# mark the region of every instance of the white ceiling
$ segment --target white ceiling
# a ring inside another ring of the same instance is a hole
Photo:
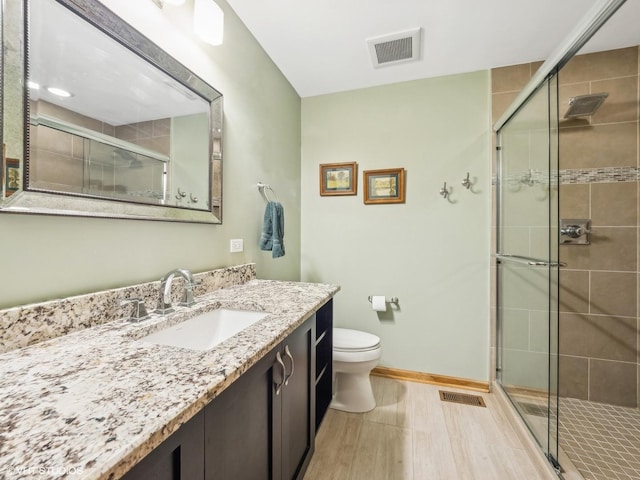
[[[227,0],[230,5],[290,82],[301,97],[305,97],[411,80],[480,70],[545,59],[594,4],[595,0],[327,0],[318,1],[297,0]],[[365,39],[416,28],[422,27],[422,53],[419,61],[373,68]],[[640,44],[640,0],[628,0],[615,16],[590,51],[602,50]]]

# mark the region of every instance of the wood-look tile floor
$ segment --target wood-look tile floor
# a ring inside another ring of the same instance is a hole
[[[377,408],[365,414],[347,413],[329,409],[317,433],[315,453],[303,480],[530,480],[540,479],[529,457],[504,416],[492,394],[481,394],[488,408],[444,402],[439,399],[439,390],[476,394],[469,391],[371,376]]]

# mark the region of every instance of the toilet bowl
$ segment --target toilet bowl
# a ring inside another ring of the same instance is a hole
[[[382,353],[379,337],[370,333],[349,329],[333,328],[333,369],[334,379],[333,388],[334,394],[330,407],[341,411],[361,413],[369,411],[375,408],[376,404],[373,394],[369,375],[372,369],[377,365]]]

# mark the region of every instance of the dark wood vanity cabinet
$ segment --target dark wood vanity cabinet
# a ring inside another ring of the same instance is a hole
[[[272,479],[272,456],[279,453],[277,446],[273,439],[273,424],[277,421],[275,417],[275,403],[272,399],[273,383],[274,376],[279,375],[275,359],[277,351],[272,351],[242,376],[210,404],[205,408],[206,450],[204,461],[207,480],[220,479]]]
[[[314,450],[315,438],[315,361],[316,357],[315,342],[315,316],[311,316],[303,325],[290,335],[282,345],[284,355],[283,359],[289,373],[288,356],[294,358],[294,368],[293,375],[287,374],[280,395],[276,395],[275,404],[280,403],[281,407],[279,414],[281,420],[280,424],[281,458],[281,475],[277,476],[274,471],[274,478],[285,480],[302,479]],[[276,427],[273,432],[278,432]]]
[[[289,480],[302,479],[313,453],[316,428],[316,414],[323,416],[331,397],[332,305],[330,301],[240,377],[192,419],[159,446],[123,477],[127,480],[149,479],[168,480]],[[316,318],[323,333],[316,333]],[[324,373],[316,372],[317,367],[321,367]]]
[[[291,334],[284,341],[244,374],[205,409],[205,480],[272,480],[292,480],[302,477],[313,452],[315,432],[315,329],[314,315]]]
[[[126,480],[188,480],[204,478],[204,465],[203,461],[204,453],[204,413],[202,410],[181,427],[148,455],[122,478]]]

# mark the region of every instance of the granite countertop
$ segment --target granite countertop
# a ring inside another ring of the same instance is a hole
[[[0,478],[14,479],[53,478],[94,479],[115,479],[122,475],[200,410],[335,294],[340,288],[332,285],[262,280],[253,280],[245,284],[218,290],[198,298],[198,304],[191,308],[177,307],[176,312],[165,317],[153,315],[151,319],[136,324],[125,321],[110,322],[0,355]],[[232,308],[270,312],[268,316],[207,352],[203,352],[136,341],[149,333],[215,308]]]

